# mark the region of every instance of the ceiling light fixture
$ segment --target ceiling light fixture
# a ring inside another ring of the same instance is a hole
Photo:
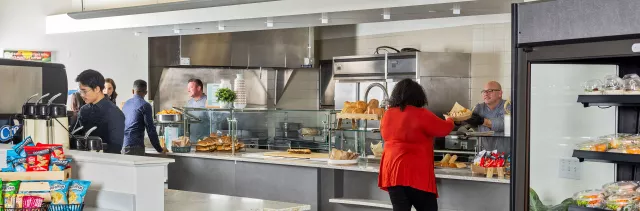
[[[322,13],[321,16],[321,23],[324,24],[328,24],[329,20],[328,14],[326,13]]]
[[[268,17],[267,19],[266,26],[270,28],[273,27],[274,27],[274,26],[273,18],[272,17]]]
[[[141,32],[134,32],[134,36],[140,36],[141,34]]]
[[[181,29],[175,29],[172,31],[176,34],[180,34],[181,33]]]
[[[385,8],[383,9],[383,13],[382,15],[384,20],[390,20],[391,18],[390,10],[389,8]]]
[[[453,14],[456,15],[460,15],[461,13],[461,9],[459,4],[456,4],[454,5],[452,11],[453,9]]]
[[[222,31],[225,30],[225,26],[223,21],[219,21],[218,24],[218,30]]]

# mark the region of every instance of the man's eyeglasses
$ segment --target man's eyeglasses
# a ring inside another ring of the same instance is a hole
[[[486,89],[488,90],[483,90],[482,89],[481,94],[489,94],[495,92],[500,91],[502,90],[496,89]]]
[[[88,93],[94,91],[90,89],[89,90],[85,90],[78,88],[78,93],[79,91],[80,95],[86,95]]]

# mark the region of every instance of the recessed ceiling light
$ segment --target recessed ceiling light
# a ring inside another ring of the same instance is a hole
[[[461,9],[459,4],[455,4],[452,10],[453,10],[453,14],[457,15],[461,14]]]
[[[222,31],[225,30],[225,26],[223,22],[224,21],[219,21],[218,24],[218,30]]]
[[[134,36],[140,36],[141,34],[141,32],[134,32]]]
[[[322,13],[321,16],[321,23],[323,24],[327,24],[329,21],[328,14],[326,13]]]
[[[388,20],[391,19],[390,9],[389,8],[385,8],[383,9],[383,13],[382,15],[384,20]]]
[[[180,34],[181,32],[181,30],[179,29],[175,29],[172,31],[176,34]]]
[[[432,10],[427,11],[430,13],[434,13],[438,11]]]
[[[272,17],[268,17],[267,19],[266,26],[270,28],[273,27],[274,27],[274,26],[273,18]]]

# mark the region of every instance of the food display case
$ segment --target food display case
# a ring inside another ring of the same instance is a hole
[[[640,29],[640,25],[627,23],[636,23],[640,20],[636,14],[640,2],[633,0],[603,1],[592,0],[559,0],[514,4],[512,8],[512,81],[513,85],[512,98],[514,103],[512,125],[512,174],[510,211],[531,210],[638,210],[640,199],[637,195],[640,178],[640,157],[637,153],[638,145],[637,141],[640,130],[640,99],[636,95],[637,75],[640,71]],[[616,17],[625,17],[623,21]]]
[[[197,127],[206,129],[206,133],[202,133],[198,136],[190,135],[192,144],[210,137],[229,137],[233,142],[229,145],[237,146],[238,142],[242,144],[241,151],[248,149],[281,150],[285,151],[289,149],[309,149],[314,152],[328,153],[332,148],[358,153],[362,157],[375,157],[371,147],[381,142],[379,128],[367,128],[363,123],[353,129],[351,121],[346,121],[338,128],[337,115],[341,110],[293,110],[258,108],[236,109],[201,108],[186,108],[184,110],[197,116],[205,115],[201,122],[190,123],[191,128]],[[234,154],[237,148],[231,148],[230,153]]]

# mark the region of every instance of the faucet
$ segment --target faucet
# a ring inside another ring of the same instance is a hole
[[[368,102],[368,95],[370,91],[373,87],[378,87],[382,89],[384,95],[384,99],[382,99],[380,103],[381,103],[380,106],[386,109],[387,109],[389,97],[387,90],[385,86],[379,83],[373,83],[369,85],[366,90],[365,93],[364,98],[365,96],[365,102]]]

